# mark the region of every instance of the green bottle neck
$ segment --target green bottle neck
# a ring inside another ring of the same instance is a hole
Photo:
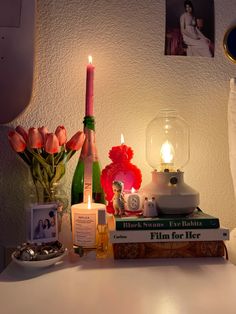
[[[85,116],[83,121],[84,125],[85,141],[82,147],[82,150],[80,156],[80,160],[84,160],[90,157],[92,157],[91,158],[93,162],[98,161],[96,145],[95,138],[95,121],[94,116]]]
[[[95,120],[94,116],[85,116],[84,119],[83,123],[84,125],[84,130],[85,128],[95,131]]]

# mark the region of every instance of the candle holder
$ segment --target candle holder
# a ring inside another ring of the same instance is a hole
[[[159,213],[166,214],[190,214],[199,204],[199,193],[184,182],[184,174],[180,169],[188,163],[189,157],[189,128],[184,119],[177,115],[176,110],[162,110],[158,116],[153,120],[149,124],[146,131],[146,157],[149,164],[153,169],[152,176],[152,181],[142,189],[142,194],[146,197],[150,198],[155,197],[157,204]]]
[[[126,215],[130,216],[135,215],[135,216],[140,215],[143,213],[143,201],[142,197],[139,193],[138,191],[137,191],[132,187],[131,191],[124,191],[125,207],[125,211]]]
[[[113,214],[114,212],[112,200],[114,193],[112,187],[112,183],[115,181],[122,181],[124,185],[124,191],[130,191],[133,187],[136,191],[139,189],[142,181],[142,177],[140,169],[130,162],[133,156],[133,150],[125,144],[121,144],[120,146],[111,147],[113,148],[109,152],[109,157],[112,161],[112,163],[108,165],[102,170],[101,179],[101,183],[106,196],[107,204],[107,212]]]

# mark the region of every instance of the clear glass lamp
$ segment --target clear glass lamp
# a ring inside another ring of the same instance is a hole
[[[192,212],[199,204],[199,193],[184,182],[184,175],[182,168],[188,163],[190,154],[189,151],[189,127],[185,120],[179,116],[175,110],[166,109],[161,111],[149,124],[146,131],[146,158],[149,165],[153,168],[152,175],[152,181],[142,189],[143,196],[150,198],[155,197],[158,207],[160,213],[165,214],[187,214]]]

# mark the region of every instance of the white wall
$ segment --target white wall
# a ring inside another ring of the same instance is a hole
[[[89,52],[93,55],[96,68],[95,95],[95,108],[97,136],[97,144],[102,165],[110,163],[108,156],[109,148],[120,143],[120,132],[124,133],[127,144],[133,147],[135,154],[133,161],[142,169],[144,185],[149,182],[151,169],[145,161],[145,129],[150,120],[156,115],[159,109],[174,106],[191,126],[191,159],[185,170],[186,181],[200,192],[201,206],[207,212],[219,217],[223,225],[232,228],[236,226],[236,207],[229,167],[227,133],[227,106],[230,77],[236,75],[236,66],[225,57],[222,45],[224,33],[235,21],[236,0],[215,0],[216,40],[215,58],[164,57],[165,1],[145,0],[39,0],[37,12],[35,70],[34,88],[31,103],[23,114],[13,122],[1,127],[0,148],[0,243],[16,243],[24,240],[24,198],[27,198],[27,169],[11,150],[6,140],[8,128],[20,124],[26,127],[47,125],[52,131],[60,124],[64,124],[70,136],[82,127],[84,113],[85,69]],[[69,165],[66,180],[66,188],[69,196],[71,179],[77,160],[75,156]]]

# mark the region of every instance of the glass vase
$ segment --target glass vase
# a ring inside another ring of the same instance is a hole
[[[32,206],[39,205],[56,204],[57,208],[57,216],[58,236],[58,240],[64,244],[64,237],[62,227],[62,224],[65,225],[64,220],[67,220],[67,225],[63,227],[64,228],[70,228],[70,216],[68,212],[69,206],[69,202],[68,198],[64,189],[64,176],[59,181],[50,183],[40,182],[39,180],[35,180],[31,172],[30,171],[29,184],[30,188],[28,200],[27,204],[30,206],[26,206],[32,208]]]

